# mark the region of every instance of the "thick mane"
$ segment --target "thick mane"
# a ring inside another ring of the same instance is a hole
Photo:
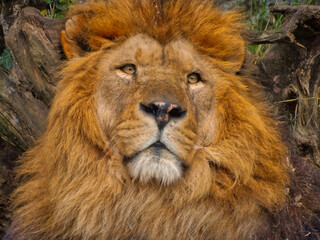
[[[100,49],[102,47],[106,48],[115,41],[120,41],[138,33],[146,33],[162,43],[170,42],[173,39],[181,36],[192,42],[198,49],[198,50],[211,57],[214,63],[227,70],[233,72],[241,66],[244,55],[244,42],[240,35],[243,26],[240,21],[241,15],[235,12],[230,12],[222,14],[218,8],[214,8],[212,1],[189,1],[178,0],[176,1],[164,1],[163,8],[162,24],[156,24],[156,17],[157,13],[152,1],[134,1],[128,0],[116,1],[112,0],[107,2],[101,1],[91,1],[86,5],[76,5],[70,13],[70,18],[77,20],[77,27],[72,29],[72,34],[77,42],[94,50]]]
[[[18,177],[22,179],[21,184],[15,193],[13,226],[12,231],[16,239],[103,239],[103,236],[114,236],[110,239],[140,238],[138,233],[128,225],[128,229],[117,229],[122,221],[131,222],[133,215],[125,209],[132,209],[135,213],[148,216],[149,221],[158,222],[163,227],[145,226],[143,220],[138,227],[144,229],[143,236],[158,236],[164,231],[184,237],[184,229],[194,229],[195,234],[210,228],[205,221],[211,216],[221,223],[220,228],[232,228],[228,236],[216,229],[217,237],[222,236],[226,239],[241,239],[253,229],[256,221],[254,217],[243,225],[237,223],[248,218],[246,215],[259,216],[263,213],[257,206],[268,211],[285,201],[284,187],[288,183],[286,168],[286,151],[276,130],[276,125],[267,112],[268,108],[261,97],[255,91],[257,85],[249,79],[234,74],[240,70],[244,56],[244,42],[240,36],[242,27],[237,13],[222,13],[211,5],[211,1],[189,0],[165,1],[163,5],[161,23],[156,22],[156,11],[152,1],[119,0],[106,2],[92,1],[87,4],[74,6],[66,26],[66,31],[62,33],[62,43],[67,56],[70,60],[62,72],[62,77],[49,115],[47,131],[34,148],[25,154],[18,169]],[[189,168],[185,179],[168,189],[162,188],[154,184],[146,185],[144,189],[139,189],[139,184],[131,180],[122,162],[123,158],[114,145],[112,128],[108,133],[103,133],[98,123],[97,116],[96,96],[99,74],[97,66],[105,52],[137,33],[145,33],[164,44],[174,39],[183,37],[192,43],[199,52],[206,56],[223,74],[225,81],[216,84],[214,97],[217,115],[214,141],[196,146],[196,162]],[[198,202],[205,203],[209,206],[216,204],[215,212],[204,207],[195,207]],[[232,219],[226,217],[225,209],[235,215]],[[191,223],[187,220],[192,216],[199,221]],[[170,218],[179,219],[180,223],[170,222]],[[175,208],[171,209],[169,201],[175,202]],[[209,239],[206,235],[199,236],[200,239]],[[253,207],[247,206],[247,202],[254,203]],[[78,57],[73,53],[74,49],[79,52]],[[172,228],[166,228],[166,220]],[[130,199],[136,199],[136,203]]]

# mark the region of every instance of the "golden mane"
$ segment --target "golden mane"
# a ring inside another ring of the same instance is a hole
[[[21,184],[15,193],[12,234],[15,239],[141,239],[173,239],[176,235],[184,239],[189,232],[196,239],[244,239],[261,227],[259,223],[265,219],[265,211],[272,211],[277,204],[282,204],[285,200],[284,188],[288,181],[286,162],[286,150],[276,129],[276,124],[269,116],[268,107],[254,82],[242,75],[236,75],[243,63],[245,53],[244,42],[241,36],[242,26],[239,15],[235,12],[221,13],[210,1],[190,0],[167,1],[163,3],[160,23],[156,18],[157,12],[152,1],[119,0],[106,2],[94,1],[74,6],[69,16],[70,20],[66,24],[66,30],[62,32],[62,43],[66,56],[70,59],[61,73],[62,77],[50,111],[47,131],[38,141],[36,146],[25,154],[18,169]],[[123,157],[113,144],[113,129],[106,133],[102,131],[97,119],[96,93],[99,75],[97,65],[106,51],[119,45],[127,39],[142,32],[164,44],[180,37],[190,41],[200,53],[209,57],[212,64],[222,72],[224,80],[216,83],[214,96],[218,117],[215,121],[215,140],[195,147],[195,159],[189,168],[185,178],[166,189],[156,184],[140,185],[129,177],[123,162]],[[141,218],[138,223],[131,225],[134,214]],[[213,228],[208,219],[218,225]],[[123,228],[122,222],[128,222],[127,228]]]
[[[223,68],[232,72],[239,69],[242,64],[244,57],[244,43],[240,34],[242,29],[241,16],[235,12],[221,13],[218,8],[213,8],[213,3],[210,1],[185,1],[179,0],[174,2],[165,0],[163,8],[163,15],[161,23],[157,23],[156,19],[157,11],[154,6],[152,1],[111,1],[107,2],[101,1],[92,1],[85,5],[76,5],[70,13],[70,18],[77,22],[69,31],[72,36],[66,36],[64,31],[61,39],[67,57],[73,55],[68,52],[68,40],[72,39],[78,43],[74,45],[86,46],[93,50],[98,50],[102,48],[106,48],[110,45],[114,44],[114,41],[119,42],[133,35],[143,32],[163,43],[169,42],[173,39],[181,36],[192,42],[196,46],[198,50],[212,57],[213,62]],[[68,23],[66,27],[68,31]]]

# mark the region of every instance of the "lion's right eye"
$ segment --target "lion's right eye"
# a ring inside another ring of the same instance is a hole
[[[192,73],[187,76],[188,82],[190,84],[194,84],[199,82],[200,80],[201,82],[201,78],[199,73],[194,72]]]
[[[136,66],[133,64],[127,64],[119,68],[120,70],[129,75],[132,75],[136,73]]]

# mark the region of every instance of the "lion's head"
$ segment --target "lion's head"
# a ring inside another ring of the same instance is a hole
[[[100,59],[101,67],[99,71],[102,77],[97,89],[97,118],[104,134],[114,137],[114,144],[124,159],[124,164],[132,178],[145,182],[155,180],[166,185],[174,182],[183,177],[185,171],[191,164],[197,146],[206,146],[214,140],[214,135],[216,118],[215,114],[216,104],[213,100],[214,79],[219,79],[218,73],[210,64],[209,59],[200,56],[189,42],[179,37],[163,45],[153,38],[145,34],[138,34],[128,38],[119,46],[109,50],[107,54]]]
[[[287,181],[285,161],[285,149],[279,138],[274,121],[269,117],[259,89],[254,82],[239,73],[244,60],[245,52],[238,15],[233,12],[223,14],[208,1],[164,1],[161,6],[151,1],[118,0],[107,2],[92,2],[74,7],[62,35],[62,45],[68,60],[62,72],[62,79],[58,86],[58,92],[53,102],[49,118],[48,129],[35,148],[29,151],[22,160],[19,174],[24,178],[16,193],[13,232],[22,239],[185,239],[189,237],[197,239],[242,239],[254,234],[266,210],[271,210],[275,205],[284,201],[284,187]]]

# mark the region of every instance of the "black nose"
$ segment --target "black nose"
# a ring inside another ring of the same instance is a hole
[[[183,111],[181,107],[177,104],[170,103],[168,102],[154,101],[147,105],[147,106],[143,104],[140,104],[141,109],[145,112],[154,116],[156,121],[159,128],[159,129],[163,129],[168,122],[173,118],[181,118],[185,116],[186,112],[187,111]]]

